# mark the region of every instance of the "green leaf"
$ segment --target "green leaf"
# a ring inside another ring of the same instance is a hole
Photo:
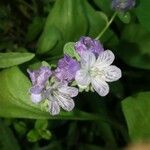
[[[90,4],[85,1],[82,2],[84,2],[84,6],[83,4],[85,11],[86,9],[85,13],[87,14],[85,14],[88,19],[88,27],[89,29],[87,33],[89,36],[94,38],[97,37],[97,36],[103,29],[106,25],[108,21],[108,19],[106,15],[102,12],[98,12],[93,9]]]
[[[116,34],[115,35],[115,31],[114,33],[111,29],[108,29],[101,38],[101,40],[100,40],[106,47],[110,48],[114,47],[113,48],[117,46],[119,42],[119,40]]]
[[[22,121],[18,121],[20,122],[14,122],[13,124],[16,131],[21,135],[25,134],[25,133],[27,129],[26,124]]]
[[[83,12],[84,11],[83,6],[83,1],[79,0],[57,0],[54,5],[47,18],[44,29],[43,33],[40,38],[38,45],[38,53],[45,53],[49,52],[49,53],[54,55],[56,54],[58,55],[62,53],[62,50],[63,46],[66,42],[73,41],[86,33],[87,27],[87,20]]]
[[[14,52],[11,52],[7,53],[0,53],[0,68],[5,68],[10,67],[12,66],[21,64],[30,60],[35,56],[33,53],[22,53]]]
[[[28,140],[31,142],[36,142],[41,138],[37,130],[33,129],[29,131],[27,135]]]
[[[110,0],[94,0],[94,2],[101,10],[110,15],[111,15],[113,11],[112,11],[111,7],[111,3]]]
[[[129,133],[131,140],[134,141],[148,139],[150,139],[150,124],[149,126],[150,120],[150,92],[142,92],[135,95],[128,97],[122,101],[122,106],[124,115],[127,122]]]
[[[66,43],[63,49],[65,55],[66,54],[70,56],[70,57],[74,57],[78,60],[80,60],[80,57],[77,52],[76,52],[74,47],[75,43],[73,42],[68,42],[70,43]]]
[[[28,26],[28,30],[26,36],[26,41],[29,42],[35,40],[42,30],[42,29],[44,25],[44,18],[39,17],[35,17],[35,19],[34,17],[32,23]]]
[[[58,43],[58,42],[62,40],[61,34],[58,28],[54,26],[50,25],[48,29],[45,29],[39,39],[37,46],[37,53],[41,54],[49,52],[49,51],[55,47]]]
[[[150,10],[149,12],[150,1],[148,0],[140,0],[139,3],[138,3],[136,8],[135,11],[139,20],[142,25],[146,30],[150,31]]]
[[[129,12],[123,13],[125,12],[118,12],[118,16],[119,18],[122,22],[127,24],[130,23],[131,19],[131,16]]]
[[[36,105],[31,102],[30,96],[28,91],[31,86],[31,84],[27,77],[20,71],[18,67],[11,67],[13,68],[6,69],[0,72],[0,84],[1,82],[0,91],[0,101],[1,107],[0,112],[0,116],[5,117],[11,117],[30,118],[45,118],[49,116],[49,114],[40,110],[40,105]]]
[[[36,120],[35,125],[35,129],[41,129],[39,130],[46,129],[48,125],[48,120],[42,119],[38,119],[40,120]]]
[[[16,150],[20,150],[20,148],[16,139],[13,133],[10,128],[6,125],[4,125],[6,124],[1,121],[3,120],[0,120],[0,149],[3,150],[9,150],[9,149],[11,150],[12,148]]]
[[[51,67],[49,63],[45,61],[42,61],[42,66],[46,66],[50,68]]]
[[[52,135],[50,131],[48,130],[39,130],[39,133],[42,138],[48,140],[50,139]]]
[[[126,26],[124,30],[123,31],[121,40],[120,44],[120,48],[118,50],[119,55],[123,60],[126,63],[131,66],[144,69],[150,69],[150,53],[149,49],[150,45],[150,33],[145,30],[138,24],[133,24]]]
[[[28,92],[31,86],[31,84],[28,78],[20,71],[18,67],[11,67],[13,68],[5,69],[0,72],[0,84],[1,82],[0,91],[0,105],[1,107],[0,112],[0,116],[3,117],[8,117],[23,118],[42,119],[61,119],[80,120],[96,120],[100,119],[105,120],[105,118],[100,118],[104,116],[96,116],[92,114],[77,110],[75,110],[71,112],[67,112],[61,111],[60,115],[55,116],[51,116],[45,109],[43,111],[42,104],[35,104],[31,102],[30,96],[29,92]]]

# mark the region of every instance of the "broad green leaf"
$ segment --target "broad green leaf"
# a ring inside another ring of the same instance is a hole
[[[47,18],[45,25],[44,30],[39,40],[38,45],[38,53],[45,53],[49,52],[51,54],[57,54],[57,55],[62,53],[62,50],[63,46],[66,42],[73,41],[86,33],[87,27],[87,21],[85,16],[83,12],[84,10],[82,4],[83,6],[83,1],[79,0],[57,0],[54,5]]]
[[[111,1],[109,0],[94,0],[94,3],[103,11],[109,15],[111,15],[113,10],[111,8]]]
[[[11,52],[7,53],[0,53],[0,68],[5,68],[21,64],[30,60],[35,56],[33,53],[24,53],[14,52]]]
[[[44,25],[44,18],[39,17],[35,17],[35,19],[34,17],[32,23],[28,26],[28,30],[26,36],[26,41],[29,42],[35,40],[42,30],[42,29]]]
[[[34,104],[32,103],[30,98],[29,89],[31,86],[31,84],[28,78],[20,71],[18,67],[11,67],[13,68],[6,69],[0,72],[0,84],[1,82],[0,91],[0,116],[3,117],[10,117],[23,118],[42,119],[61,119],[80,120],[94,120],[101,119],[105,121],[105,118],[101,118],[102,116],[101,117],[97,116],[84,112],[77,110],[75,110],[71,112],[65,112],[61,111],[60,115],[56,116],[51,116],[48,111],[47,113],[44,108],[43,110],[42,104]]]
[[[142,92],[137,94],[136,94],[132,96],[128,97],[122,101],[122,106],[124,115],[127,122],[129,133],[130,137],[132,141],[143,140],[148,139],[146,140],[150,139],[150,104],[150,92]]]
[[[119,40],[116,34],[115,35],[115,31],[114,33],[111,29],[108,29],[101,38],[100,40],[106,47],[110,48],[114,47],[113,48],[117,46],[119,42]]]
[[[13,133],[10,128],[6,125],[4,125],[6,124],[1,121],[3,120],[0,120],[0,149],[3,150],[11,150],[12,148],[16,150],[20,150],[19,144],[18,143]]]
[[[97,37],[97,36],[103,29],[106,25],[108,21],[107,16],[102,12],[98,12],[93,9],[90,5],[90,4],[85,1],[84,0],[84,5],[83,5],[86,11],[85,14],[88,20],[88,27],[89,29],[87,33],[89,37],[90,36],[94,38]]]
[[[126,26],[124,30],[123,31],[121,40],[120,47],[118,50],[119,55],[124,61],[126,63],[131,66],[144,69],[150,69],[150,41],[150,33],[146,31],[138,24],[132,24],[127,26]]]
[[[70,57],[74,57],[78,60],[80,60],[80,57],[77,52],[76,52],[74,47],[75,43],[73,42],[68,42],[70,43],[66,43],[63,49],[65,55],[66,54],[70,56]]]
[[[135,10],[135,11],[139,20],[143,27],[145,27],[146,30],[150,31],[150,10],[149,12],[150,6],[150,1],[148,0],[140,0],[138,4],[137,2],[137,6]]]
[[[37,53],[41,54],[46,53],[50,50],[57,46],[58,43],[60,43],[58,42],[62,40],[61,34],[58,28],[54,26],[50,25],[48,29],[44,30],[42,34],[39,39],[37,46]]]

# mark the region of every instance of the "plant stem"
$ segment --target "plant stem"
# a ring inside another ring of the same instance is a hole
[[[101,38],[102,36],[106,31],[113,21],[117,14],[117,12],[114,12],[114,13],[111,18],[107,24],[104,28],[95,39],[97,40]]]

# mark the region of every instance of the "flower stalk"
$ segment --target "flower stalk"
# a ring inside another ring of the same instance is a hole
[[[98,40],[100,39],[109,27],[112,23],[116,16],[118,12],[117,11],[115,12],[114,13],[111,18],[107,24],[104,28],[95,39]]]

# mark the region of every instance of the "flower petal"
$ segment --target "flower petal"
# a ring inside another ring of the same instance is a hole
[[[39,103],[42,99],[42,95],[41,94],[37,94],[31,93],[31,99],[33,103]]]
[[[63,109],[67,111],[71,111],[74,107],[75,105],[73,99],[68,96],[67,96],[60,94],[56,96],[56,100],[57,98],[58,103]]]
[[[120,69],[117,67],[113,65],[109,66],[104,69],[104,80],[108,82],[112,82],[118,80],[120,77],[121,79],[122,74]]]
[[[58,115],[60,112],[60,107],[57,101],[55,100],[50,100],[49,103],[49,111],[51,115]]]
[[[93,79],[92,80],[92,85],[95,91],[101,96],[106,96],[109,92],[109,88],[108,84],[104,81],[98,78],[98,77]]]
[[[102,67],[106,67],[110,65],[111,63],[112,65],[113,60],[114,62],[115,57],[112,51],[108,50],[103,51],[105,52],[101,52],[96,62],[97,66]]]
[[[83,52],[81,56],[81,68],[88,69],[88,70],[93,66],[96,61],[96,59],[95,55],[91,52],[85,51],[87,52]]]
[[[77,71],[75,78],[76,81],[78,86],[82,88],[86,88],[90,83],[90,76],[86,70],[80,69],[82,70]]]
[[[60,86],[62,87],[58,88],[58,91],[62,93],[70,96],[70,97],[74,97],[78,95],[78,89],[74,87],[66,86]]]
[[[41,93],[44,87],[43,85],[36,85],[32,87],[31,87],[29,91],[30,93],[39,94]]]

